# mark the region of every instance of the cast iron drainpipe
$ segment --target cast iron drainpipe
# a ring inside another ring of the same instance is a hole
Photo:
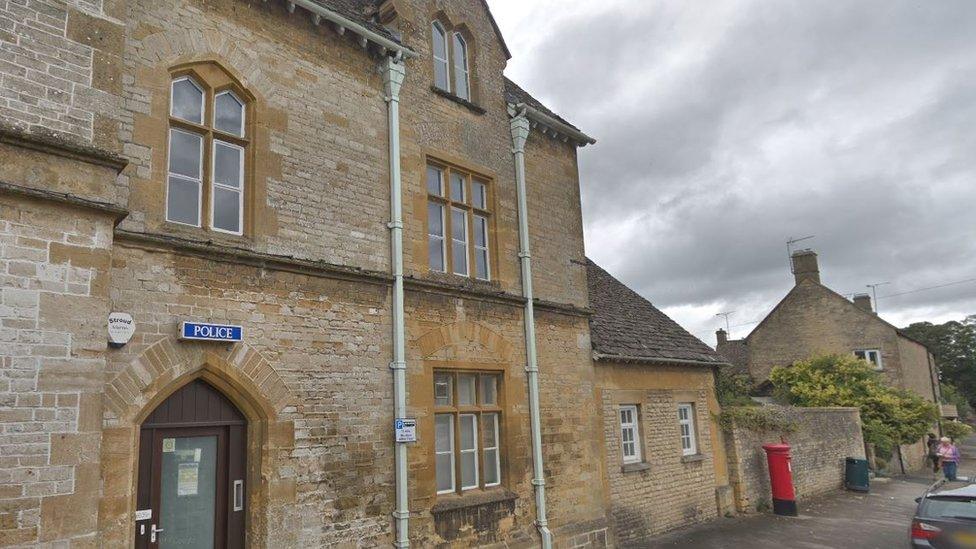
[[[536,525],[539,532],[543,549],[551,549],[553,535],[548,527],[546,514],[545,487],[541,435],[537,356],[535,339],[533,294],[531,270],[531,260],[528,229],[524,150],[530,128],[525,109],[509,109],[511,117],[510,123],[513,141],[513,152],[515,160],[518,213],[518,228],[520,244],[521,280],[525,302],[524,327],[526,346],[526,370],[528,382],[533,469],[532,483],[535,488],[535,497],[537,514]]]
[[[406,367],[405,350],[402,203],[399,126],[399,93],[405,77],[405,67],[399,56],[386,58],[383,65],[384,85],[388,107],[391,207],[391,220],[388,226],[391,232],[392,273],[394,278],[392,299],[393,319],[393,359],[390,365],[394,379],[394,406],[395,418],[406,417],[405,395],[406,391],[405,374]],[[394,442],[396,507],[393,513],[396,523],[396,547],[403,548],[409,547],[408,525],[409,521],[407,447],[405,442]]]

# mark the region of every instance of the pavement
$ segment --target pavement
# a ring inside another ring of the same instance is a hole
[[[908,547],[908,532],[916,504],[914,499],[922,494],[937,478],[929,471],[906,476],[872,480],[870,492],[866,494],[844,491],[839,491],[819,498],[798,502],[800,515],[796,517],[784,517],[768,514],[718,519],[702,525],[670,533],[653,540],[647,547],[671,547],[717,549],[757,548],[836,549],[848,548],[867,549],[883,549]],[[959,476],[976,477],[976,435],[959,444],[963,459],[958,472]]]

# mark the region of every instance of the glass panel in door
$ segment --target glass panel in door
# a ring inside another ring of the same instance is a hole
[[[159,548],[201,549],[213,547],[215,530],[217,436],[162,438],[160,510],[159,527],[163,530],[158,534]]]

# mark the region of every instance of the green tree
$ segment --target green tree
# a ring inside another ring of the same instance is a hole
[[[885,385],[879,374],[866,362],[847,355],[827,355],[796,363],[789,367],[777,367],[771,372],[770,379],[779,397],[796,406],[812,407],[833,406],[859,407],[865,441],[874,444],[881,456],[889,456],[896,445],[915,443],[928,432],[939,418],[938,407],[913,393]]]
[[[951,321],[941,324],[934,324],[927,322],[915,323],[902,330],[906,335],[923,343],[932,351],[941,374],[941,382],[953,385],[968,401],[970,405],[976,407],[976,315],[970,315],[962,321]]]
[[[973,410],[971,405],[962,393],[952,384],[944,381],[941,385],[941,402],[945,404],[951,404],[956,406],[959,415],[959,419],[963,421],[967,421],[973,417]]]

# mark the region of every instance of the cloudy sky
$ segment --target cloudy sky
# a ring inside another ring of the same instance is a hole
[[[879,299],[881,315],[900,326],[919,320],[942,321],[976,313],[976,2],[971,1],[603,0],[488,0],[513,54],[506,74],[599,141],[580,153],[586,245],[591,257],[711,345],[715,329],[725,324],[715,313],[732,310],[733,337],[743,337],[792,286],[785,243],[789,237],[816,236],[797,245],[818,251],[824,283],[843,294],[867,291],[865,284],[891,282],[878,288]],[[972,280],[938,289],[903,293],[964,280]]]

